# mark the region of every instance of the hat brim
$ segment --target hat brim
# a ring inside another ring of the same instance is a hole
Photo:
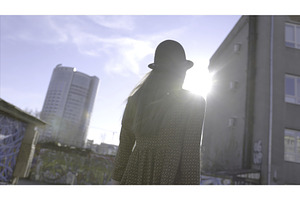
[[[185,66],[187,70],[191,68],[192,66],[193,68],[194,63],[192,61],[188,60],[185,61]],[[152,69],[155,69],[159,66],[157,64],[153,63],[149,64],[148,67]]]

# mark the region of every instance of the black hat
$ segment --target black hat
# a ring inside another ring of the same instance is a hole
[[[171,40],[165,40],[158,45],[155,52],[154,63],[148,65],[148,67],[152,69],[156,69],[159,67],[163,68],[164,67],[182,67],[186,69],[186,70],[190,69],[193,65],[193,62],[189,60],[186,60],[186,57],[185,52],[181,44],[175,41]]]

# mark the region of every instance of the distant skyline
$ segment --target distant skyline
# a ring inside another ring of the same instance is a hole
[[[210,58],[237,22],[241,16],[221,15],[197,15],[193,16],[179,15],[111,15],[107,16],[103,15],[66,15],[62,15],[6,16],[1,15],[0,56],[0,97],[22,109],[41,110],[44,102],[53,69],[58,64],[75,68],[79,71],[89,75],[99,77],[100,81],[92,115],[88,137],[98,143],[102,142],[118,144],[119,134],[123,111],[126,104],[126,99],[134,87],[146,73],[150,71],[148,64],[153,62],[155,48],[160,42],[166,39],[174,39],[181,43],[185,49],[187,58],[193,61],[195,65],[188,73],[187,78],[193,77],[192,81],[201,86],[202,74],[206,73]],[[199,76],[199,80],[194,79]]]

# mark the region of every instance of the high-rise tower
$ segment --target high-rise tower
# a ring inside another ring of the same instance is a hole
[[[49,124],[45,129],[40,136],[40,141],[56,141],[66,145],[80,147],[84,146],[87,136],[87,132],[93,107],[99,81],[99,79],[95,76],[89,76],[83,73],[76,71],[76,69],[71,67],[64,67],[60,64],[54,68],[41,114],[41,118]]]

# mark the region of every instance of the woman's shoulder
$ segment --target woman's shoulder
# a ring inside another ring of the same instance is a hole
[[[191,102],[192,101],[205,103],[205,99],[201,96],[193,93],[187,90],[183,89],[178,89],[180,90],[175,90],[173,94],[174,94],[174,96],[183,100]]]
[[[187,117],[189,120],[191,116],[197,116],[201,117],[205,111],[206,106],[206,102],[204,98],[201,96],[193,93],[189,91],[183,89],[183,90],[176,91],[177,95],[176,105],[177,105],[179,110],[181,110],[183,116]]]

